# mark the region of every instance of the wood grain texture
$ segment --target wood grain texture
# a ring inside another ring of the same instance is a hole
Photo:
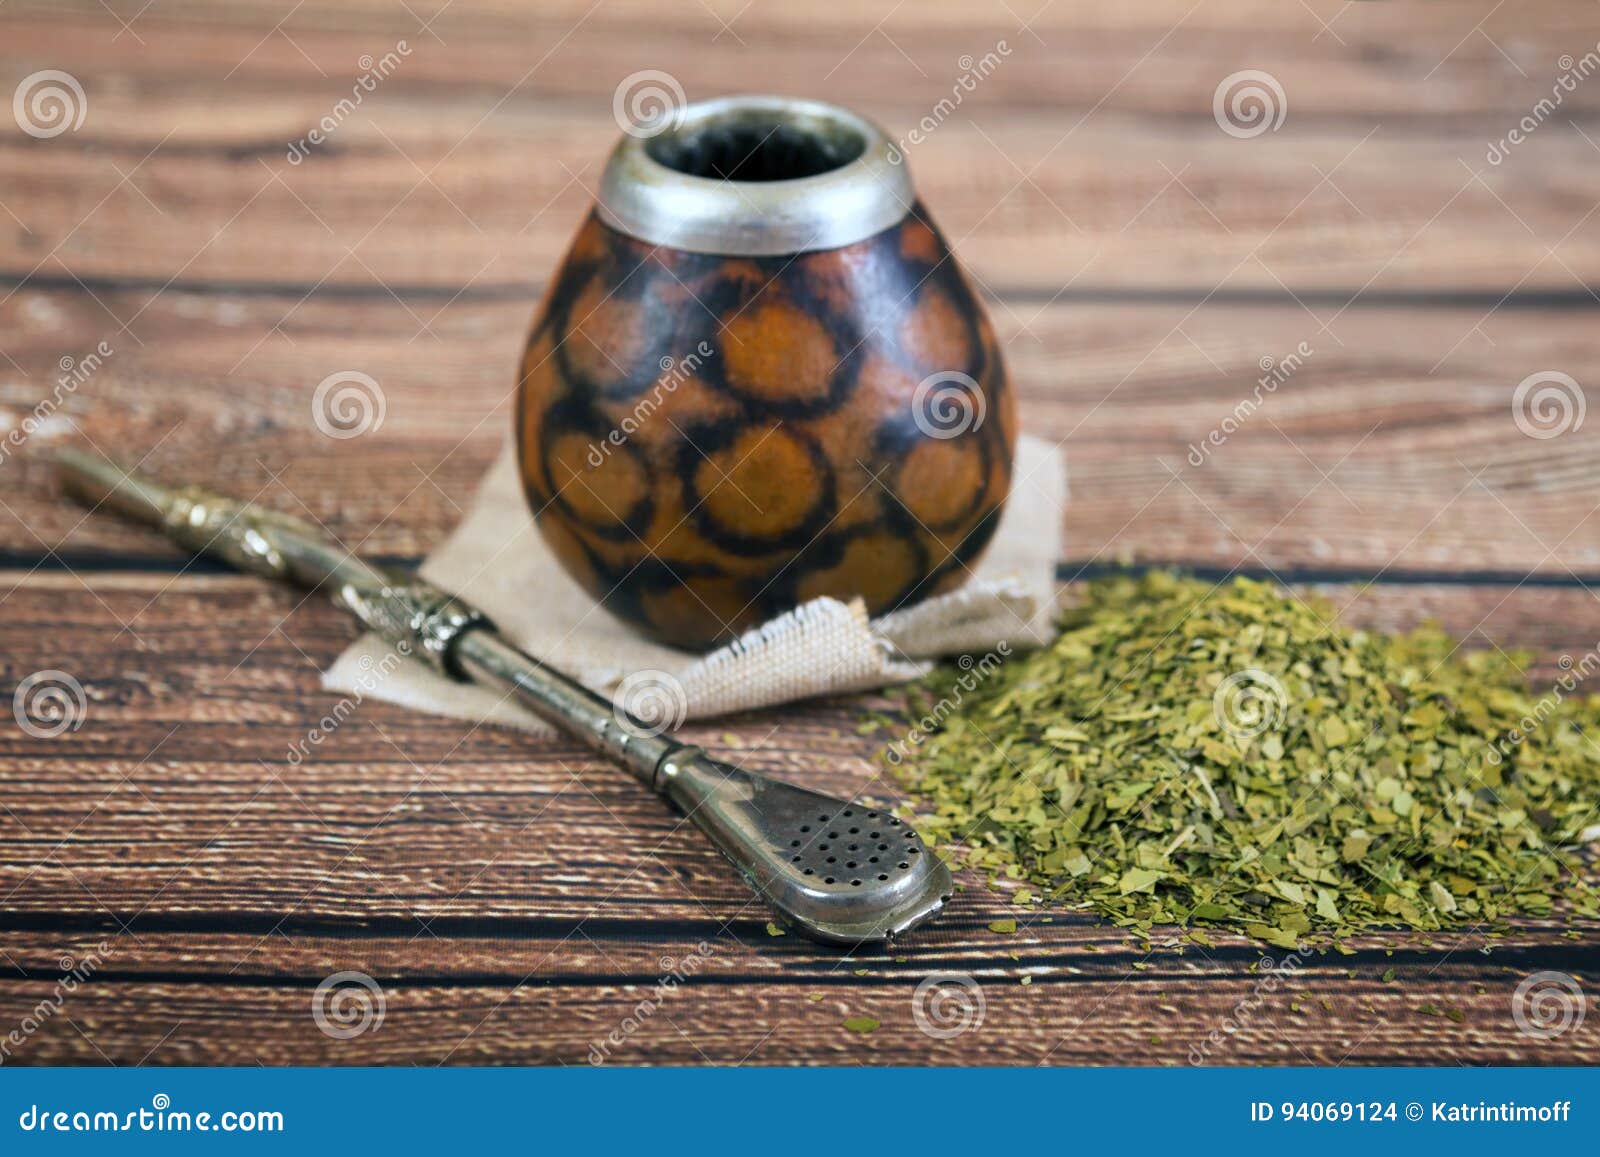
[[[1353,573],[1490,572],[1593,581],[1600,575],[1600,524],[1594,521],[1598,425],[1593,420],[1547,440],[1524,434],[1514,402],[1519,381],[1548,370],[1581,374],[1600,357],[1600,336],[1587,309],[1398,306],[1392,303],[1110,303],[1063,298],[1052,303],[991,302],[1024,430],[1063,445],[1073,492],[1063,520],[1072,565],[1127,559],[1211,567],[1343,568]],[[349,545],[379,556],[420,557],[456,523],[478,478],[509,433],[517,360],[534,299],[436,303],[162,293],[139,317],[140,346],[117,334],[99,304],[81,292],[28,290],[12,299],[17,323],[4,347],[27,377],[0,383],[15,422],[51,393],[63,349],[80,358],[105,339],[117,352],[0,466],[0,550],[31,561],[56,550],[75,565],[106,549],[177,559],[177,550],[113,519],[91,517],[58,499],[47,462],[53,448],[77,437],[177,483],[202,478],[219,489],[315,519]],[[352,368],[373,376],[386,398],[382,426],[342,442],[320,433],[313,420],[316,387],[328,375]],[[105,304],[125,311],[143,294],[108,294]]]
[[[1600,984],[1598,930],[1528,921],[1503,936],[1363,937],[1350,956],[1306,956],[1278,986],[1246,942],[1143,944],[1079,912],[1021,912],[971,878],[941,923],[889,954],[842,958],[766,930],[766,917],[699,836],[581,748],[365,704],[314,744],[307,730],[341,709],[317,678],[354,632],[324,601],[190,563],[151,535],[60,501],[47,455],[70,441],[313,518],[363,554],[414,562],[446,534],[507,432],[515,368],[535,302],[583,213],[616,128],[611,103],[619,81],[642,69],[668,70],[692,98],[749,89],[828,94],[903,133],[931,114],[943,122],[907,152],[920,191],[989,302],[1028,431],[1062,442],[1069,459],[1068,578],[1125,561],[1379,582],[1325,587],[1353,622],[1399,629],[1432,615],[1476,645],[1531,647],[1536,682],[1600,642],[1594,421],[1539,439],[1518,428],[1512,394],[1529,375],[1595,365],[1600,252],[1600,85],[1580,84],[1498,165],[1487,154],[1596,43],[1592,11],[1566,2],[1414,4],[1058,0],[1035,13],[993,0],[828,5],[482,0],[405,7],[382,0],[168,0],[147,8],[91,0],[12,0],[0,9],[0,92],[45,68],[71,71],[88,95],[85,125],[51,140],[0,131],[0,569],[0,695],[42,668],[72,672],[88,696],[83,726],[50,741],[0,727],[0,1033],[41,1020],[6,1063],[586,1063],[597,1045],[612,1063],[1599,1063],[1600,1020],[1546,1043],[1518,1033],[1510,1010],[1518,981],[1548,967]],[[690,737],[758,768],[842,793],[881,792],[857,699],[702,724]],[[344,369],[373,375],[385,394],[384,424],[350,441],[319,435],[311,416],[316,385]],[[383,1026],[343,1042],[320,1032],[311,1011],[317,984],[343,970],[362,970],[384,988]],[[1248,68],[1281,81],[1288,112],[1276,132],[1235,140],[1212,117],[1218,83]],[[916,1029],[917,984],[954,970],[983,985],[983,1025],[943,1041]],[[286,154],[399,39],[413,51],[301,164]],[[692,956],[695,975],[613,1044],[663,974]],[[1005,40],[1010,54],[944,116],[964,66]],[[61,970],[93,960],[92,978],[55,1008]],[[61,386],[103,341],[114,351],[83,381]],[[884,1022],[865,1037],[841,1027],[854,1014]],[[1016,914],[1016,936],[987,928]]]
[[[75,674],[88,701],[80,728],[44,741],[10,728],[1,733],[0,893],[5,913],[125,922],[138,918],[228,921],[383,922],[500,917],[556,923],[564,931],[587,917],[764,923],[766,918],[699,835],[629,780],[570,741],[547,741],[366,702],[322,739],[307,743],[308,726],[338,712],[339,697],[318,688],[318,672],[355,632],[327,603],[248,578],[40,574],[3,593],[7,618],[52,626],[14,639],[5,657],[6,691],[28,673],[48,667]],[[1600,640],[1600,598],[1582,589],[1376,586],[1326,588],[1349,622],[1393,628],[1434,617],[1475,645],[1521,646],[1540,656],[1532,677],[1549,680],[1559,654],[1582,655]],[[871,758],[884,739],[856,734],[861,707],[849,700],[808,704],[689,728],[692,739],[751,766],[846,796],[896,794]]]
[[[288,756],[310,721],[334,711],[315,674],[351,634],[333,608],[233,576],[39,574],[3,590],[5,614],[54,624],[6,656],[6,683],[44,663],[84,674],[88,706],[82,727],[50,741],[0,735],[0,1022],[24,1019],[60,978],[63,958],[92,963],[93,977],[15,1055],[20,1062],[147,1063],[583,1062],[677,961],[705,958],[651,1023],[607,1054],[615,1063],[1108,1062],[1190,1063],[1190,1050],[1230,1063],[1592,1062],[1597,1044],[1592,1027],[1545,1044],[1516,1034],[1509,993],[1535,967],[1600,973],[1594,930],[1525,923],[1506,936],[1363,937],[1352,956],[1312,955],[1293,962],[1295,981],[1262,989],[1258,950],[1234,937],[1207,949],[1162,936],[1149,946],[1080,913],[1020,911],[969,877],[945,920],[892,952],[842,959],[793,937],[770,938],[765,916],[699,836],[624,778],[573,747],[366,704],[292,767]],[[1558,654],[1588,649],[1600,634],[1600,600],[1577,588],[1323,587],[1353,622],[1394,627],[1431,614],[1459,632],[1536,648],[1535,679],[1551,677]],[[699,726],[690,734],[716,751],[835,792],[894,794],[874,773],[875,737],[857,735],[858,704],[824,702]],[[979,1034],[940,1043],[914,1030],[912,994],[924,976],[954,970],[977,977],[987,1008]],[[346,969],[370,974],[385,990],[385,1026],[351,1041],[330,1041],[309,1017],[315,985]],[[843,1018],[875,1015],[886,1027],[867,1039],[840,1028]],[[1251,1024],[1206,1043],[1243,1002]],[[994,935],[989,922],[1019,915],[1017,936]],[[1424,1006],[1463,1011],[1461,1024],[1416,1010]],[[248,1018],[272,1029],[243,1035],[230,1026]]]
[[[919,1031],[914,1015],[916,986],[926,973],[910,964],[843,985],[695,982],[678,988],[643,1015],[637,1010],[653,994],[655,974],[633,982],[432,985],[422,982],[384,987],[382,1024],[349,1040],[332,1039],[318,1029],[312,1015],[314,985],[123,981],[84,988],[17,1051],[15,1063],[143,1064],[587,1064],[593,1052],[612,1064],[1058,1064],[1098,1064],[1113,1058],[1163,1065],[1206,1064],[1594,1064],[1600,1045],[1591,1022],[1551,1044],[1518,1035],[1506,1009],[1521,974],[1466,961],[1384,983],[1379,965],[1350,982],[1345,969],[1301,970],[1268,993],[1241,965],[1224,972],[1176,958],[1137,972],[1087,955],[1021,986],[1032,965],[1011,965],[1002,975],[980,976],[985,1006],[979,1027],[941,1041]],[[4,986],[10,1003],[25,1008],[50,997],[51,983],[25,980]],[[843,1020],[865,1014],[883,1023],[869,1036],[845,1030]],[[1416,1011],[1431,1001],[1462,1015],[1461,1022]]]
[[[432,36],[402,9],[365,8],[358,24],[305,7],[279,29],[275,4],[230,12],[153,9],[140,50],[95,3],[70,16],[7,11],[10,63],[0,80],[13,86],[43,61],[87,78],[91,114],[80,131],[41,142],[13,133],[0,140],[0,224],[0,272],[147,286],[212,284],[508,290],[545,276],[583,213],[616,130],[612,92],[630,74],[665,67],[691,97],[770,87],[825,93],[881,119],[901,139],[929,116],[939,126],[908,151],[923,197],[983,286],[1048,295],[1070,281],[1081,288],[1356,292],[1387,289],[1580,292],[1600,281],[1600,219],[1594,218],[1596,92],[1580,83],[1502,165],[1487,154],[1557,84],[1561,54],[1584,56],[1596,39],[1570,5],[1506,8],[1473,31],[1492,6],[1356,5],[1324,33],[1312,12],[1171,4],[1137,15],[1057,4],[1033,32],[999,2],[948,8],[931,22],[905,8],[879,29],[860,11],[838,24],[808,22],[763,1],[723,32],[701,6],[649,19],[610,4],[487,17],[453,4]],[[1270,73],[1284,87],[1287,116],[1279,130],[1245,141],[1224,134],[1212,117],[1220,81],[1246,68]],[[363,55],[380,57],[405,37],[412,52],[352,111],[336,111],[354,88]],[[960,60],[992,53],[1002,39],[1011,53],[966,93]],[[287,154],[326,115],[338,126],[298,165]]]
[[[1585,215],[1597,192],[1592,144],[1567,124],[1552,124],[1498,168],[1485,162],[1486,147],[1505,130],[1488,122],[1416,135],[1374,121],[1350,137],[1292,129],[1241,142],[1215,128],[1206,102],[1197,110],[1204,123],[1164,122],[1140,129],[1056,110],[949,123],[909,152],[912,173],[933,215],[986,292],[1049,296],[1070,282],[1081,290],[1271,293],[1477,290],[1577,293],[1600,282],[1600,221]],[[447,299],[463,289],[503,295],[553,270],[589,203],[617,128],[603,101],[483,115],[488,98],[432,106],[424,118],[384,89],[371,112],[345,122],[329,145],[298,165],[284,155],[338,100],[252,94],[196,122],[190,97],[97,100],[94,120],[108,140],[4,141],[1,195],[17,216],[0,235],[0,275],[110,288],[266,287],[301,295],[315,287],[401,294],[417,287]],[[886,125],[918,123],[920,111],[864,106]]]

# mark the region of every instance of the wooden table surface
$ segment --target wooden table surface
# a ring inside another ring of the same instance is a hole
[[[615,1063],[1321,1063],[1596,1063],[1600,1014],[1549,1040],[1517,1029],[1514,990],[1539,970],[1600,992],[1599,929],[1528,923],[1492,943],[1482,934],[1364,938],[1354,955],[1277,959],[1234,937],[1180,950],[1169,932],[1147,945],[1080,913],[1025,913],[1009,937],[987,927],[1015,910],[970,878],[940,923],[886,955],[845,957],[781,937],[697,833],[576,746],[366,704],[298,764],[289,749],[335,703],[317,676],[355,632],[330,605],[186,558],[151,535],[62,501],[47,462],[58,445],[93,445],[174,481],[199,480],[318,521],[371,557],[414,564],[447,533],[503,438],[523,330],[616,136],[612,94],[634,72],[664,70],[693,98],[751,89],[821,96],[860,108],[901,135],[928,116],[938,123],[908,154],[919,188],[990,303],[1030,431],[1062,443],[1071,468],[1064,583],[1126,563],[1254,574],[1323,587],[1356,623],[1398,627],[1435,615],[1475,645],[1532,648],[1539,682],[1600,642],[1599,420],[1516,403],[1530,374],[1580,404],[1600,352],[1600,28],[1592,3],[962,0],[801,5],[771,0],[453,0],[11,0],[0,11],[0,97],[59,69],[81,87],[82,123],[51,136],[0,124],[0,690],[42,671],[72,676],[86,696],[74,729],[50,738],[0,726],[0,1035],[8,1063],[585,1063],[599,1041]],[[836,699],[691,727],[711,749],[836,792],[879,791],[860,699]],[[316,384],[345,369],[381,382],[385,421],[355,439],[326,438],[310,419]],[[1282,125],[1254,136],[1225,133],[1212,108],[1219,84],[1242,69],[1264,71],[1281,90]],[[317,985],[338,972],[365,973],[381,990],[382,1023],[340,1040],[312,1016]],[[928,1035],[914,1018],[917,985],[937,973],[968,974],[982,991],[982,1020],[959,1035]],[[1244,421],[1234,407],[1304,343],[1303,364]],[[400,61],[348,115],[333,111],[385,52]],[[293,164],[287,147],[332,114],[330,139]],[[656,982],[693,956],[693,978],[657,1001]],[[1002,62],[968,92],[958,79],[989,52]],[[93,973],[56,1004],[65,967]],[[1208,456],[1189,449],[1222,428],[1231,432]]]

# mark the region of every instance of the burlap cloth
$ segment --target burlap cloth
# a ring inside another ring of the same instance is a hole
[[[444,544],[421,565],[421,576],[479,606],[516,645],[609,697],[629,675],[668,676],[685,718],[704,718],[822,695],[868,690],[916,678],[939,656],[990,650],[1003,643],[1021,650],[1050,640],[1067,485],[1062,454],[1055,446],[1025,436],[1019,440],[1013,490],[994,538],[964,587],[870,621],[860,603],[815,598],[708,655],[683,652],[645,639],[606,611],[563,572],[530,517],[509,446],[487,472],[464,519]],[[503,696],[439,676],[417,661],[399,659],[380,637],[367,633],[345,650],[322,677],[328,689],[465,719],[545,732],[547,725]]]

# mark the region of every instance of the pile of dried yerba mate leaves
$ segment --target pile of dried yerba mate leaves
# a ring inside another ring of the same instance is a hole
[[[888,760],[916,798],[922,831],[971,867],[1020,882],[1019,903],[1048,899],[1087,906],[1123,926],[1186,925],[1202,944],[1206,925],[1225,926],[1274,945],[1333,944],[1363,928],[1494,928],[1510,915],[1549,915],[1561,899],[1573,915],[1600,915],[1580,851],[1600,817],[1600,701],[1581,686],[1600,658],[1591,653],[1546,688],[1529,685],[1525,656],[1462,648],[1435,627],[1395,637],[1337,626],[1333,606],[1242,578],[1217,586],[1165,573],[1093,581],[1048,649],[945,668],[911,692],[912,732],[889,746]]]

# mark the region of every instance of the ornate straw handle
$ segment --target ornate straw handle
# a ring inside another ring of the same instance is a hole
[[[58,455],[59,469],[68,489],[92,506],[104,505],[159,529],[188,550],[215,557],[243,571],[314,587],[331,586],[335,600],[405,653],[421,658],[452,678],[464,678],[453,656],[454,643],[468,630],[490,625],[486,615],[426,581],[383,570],[360,560],[311,523],[197,487],[169,489],[136,472],[126,471],[103,459],[67,449]]]
[[[459,681],[468,681],[454,652],[455,642],[470,630],[493,625],[483,612],[424,580],[397,581],[374,590],[345,584],[336,592],[335,599],[371,629],[396,645],[401,653],[422,658],[441,673]]]
[[[310,524],[296,518],[246,504],[194,485],[172,492],[159,526],[176,543],[193,552],[214,556],[243,571],[287,581],[295,577],[280,542],[286,534],[307,541],[317,536]]]
[[[68,450],[57,455],[58,468],[68,491],[94,508],[104,507],[160,530],[191,551],[217,557],[242,570],[311,587],[328,587],[335,601],[407,656],[418,658],[452,679],[478,683],[517,697],[535,713],[625,765],[640,781],[653,788],[662,758],[682,746],[624,718],[611,702],[512,646],[498,635],[488,617],[470,604],[420,578],[379,568],[364,562],[311,523],[196,487],[171,489],[136,471],[126,471],[99,456]]]
[[[484,687],[518,703],[626,769],[639,783],[672,801],[707,836],[781,919],[823,943],[849,946],[885,940],[934,916],[954,890],[947,867],[894,817],[883,817],[885,845],[898,841],[901,869],[869,875],[831,874],[820,859],[811,867],[803,850],[817,838],[811,825],[854,816],[853,803],[725,764],[650,727],[607,699],[513,646],[474,608],[424,581],[387,573],[359,560],[309,524],[197,489],[174,491],[92,456],[67,451],[58,460],[67,488],[96,507],[103,505],[166,532],[182,544],[253,572],[310,585],[335,587],[335,599],[406,654],[420,656],[446,675]],[[867,809],[862,822],[878,815]]]

